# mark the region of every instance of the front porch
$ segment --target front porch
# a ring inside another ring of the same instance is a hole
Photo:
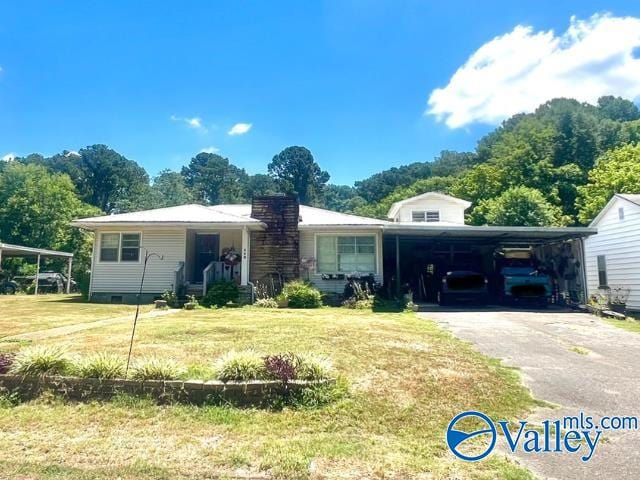
[[[184,262],[179,263],[175,272],[174,293],[201,296],[205,295],[211,284],[220,280],[232,281],[241,286],[247,286],[249,277],[249,264],[250,236],[247,227],[232,229],[187,229],[186,234]]]

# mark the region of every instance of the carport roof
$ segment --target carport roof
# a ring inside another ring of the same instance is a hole
[[[467,225],[455,226],[443,226],[409,223],[392,223],[384,226],[384,233],[391,235],[434,237],[442,238],[446,237],[492,239],[506,241],[510,240],[523,241],[542,241],[561,240],[586,237],[597,233],[597,229],[590,227],[519,227],[497,226],[471,226]]]
[[[2,243],[0,241],[0,252],[3,257],[26,256],[35,256],[40,255],[44,257],[59,257],[70,258],[74,257],[73,253],[36,248]]]

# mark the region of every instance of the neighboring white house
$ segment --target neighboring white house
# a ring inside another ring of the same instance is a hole
[[[627,304],[627,309],[631,311],[640,311],[640,194],[615,194],[589,226],[597,228],[598,233],[585,240],[585,257],[587,277],[588,294],[593,295],[598,293],[602,288],[619,286],[630,289],[630,294]]]
[[[465,210],[471,206],[470,202],[441,193],[435,192],[429,192],[416,196],[394,203],[391,207],[388,213],[388,218],[395,222],[424,222],[436,225],[464,225],[465,221]]]

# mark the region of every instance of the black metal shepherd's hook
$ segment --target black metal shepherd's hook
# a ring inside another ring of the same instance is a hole
[[[151,254],[148,250],[144,249],[146,253],[145,255],[144,262],[143,270],[141,279],[139,291],[137,296],[137,300],[136,311],[133,326],[129,349],[127,362],[125,374],[125,378],[127,378],[129,369],[132,350],[134,338],[139,312],[141,298],[145,276],[146,272],[147,264],[150,258],[155,257],[163,261],[164,257],[156,253],[151,252]]]

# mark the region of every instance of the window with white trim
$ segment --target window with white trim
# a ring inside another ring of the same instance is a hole
[[[140,253],[140,233],[123,233],[121,237],[121,249],[120,262],[138,262]]]
[[[100,262],[138,262],[140,257],[141,233],[102,233],[100,237],[100,247],[99,258]]]
[[[440,218],[439,211],[412,211],[412,222],[439,222]]]
[[[99,257],[101,262],[118,262],[118,257],[120,237],[120,233],[102,233],[100,240],[100,255]]]
[[[374,235],[339,236],[327,235],[318,235],[316,238],[317,262],[317,271],[320,273],[376,273],[376,240]]]

